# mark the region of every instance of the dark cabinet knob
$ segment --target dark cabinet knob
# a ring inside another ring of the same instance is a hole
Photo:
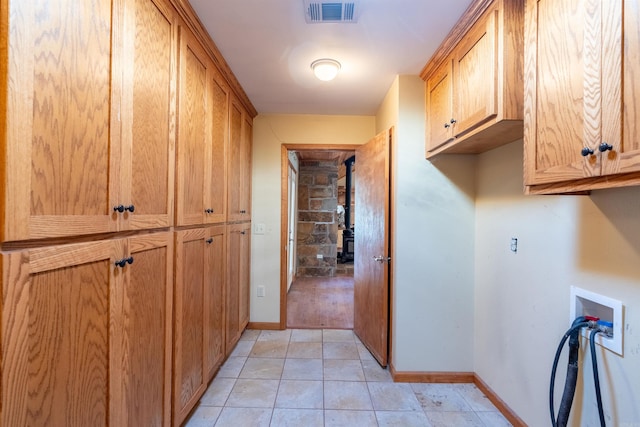
[[[243,214],[244,214],[248,212],[245,210],[240,210],[240,213]]]
[[[214,209],[208,208],[206,210],[205,208],[205,213],[209,214],[214,213]]]
[[[129,258],[124,258],[120,260],[115,261],[115,265],[122,268],[125,267],[126,264],[132,264],[134,260],[133,257],[127,257]]]
[[[451,126],[450,125],[449,123],[445,123],[444,126],[445,129],[447,129]]]
[[[594,154],[594,150],[588,147],[584,147],[581,151],[581,155],[584,157],[586,157]]]
[[[246,231],[241,231],[240,234],[245,235],[246,233]]]
[[[453,118],[451,118],[450,121],[451,124],[454,124],[458,121]]]
[[[613,146],[605,142],[603,142],[599,145],[598,150],[601,152],[609,151],[613,149]]]
[[[134,212],[135,208],[135,206],[133,205],[125,206],[121,204],[120,205],[114,206],[113,210],[118,212],[121,213],[128,211],[132,213]]]
[[[206,240],[206,243],[209,244],[213,243],[213,238],[210,237],[210,238]]]

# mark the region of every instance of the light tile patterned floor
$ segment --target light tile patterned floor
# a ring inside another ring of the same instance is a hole
[[[350,330],[309,330],[295,329],[282,331],[247,330],[229,358],[222,367],[202,398],[199,405],[187,423],[186,427],[257,427],[261,426],[296,427],[367,427],[371,426],[426,427],[500,427],[511,425],[474,384],[394,383],[388,371],[381,368]]]

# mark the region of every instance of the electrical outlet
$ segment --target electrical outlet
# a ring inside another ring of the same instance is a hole
[[[266,225],[263,223],[256,223],[254,226],[254,234],[259,235],[261,235],[265,234],[266,230]]]
[[[323,259],[323,255],[321,254],[317,254],[317,259],[321,260]]]
[[[510,246],[510,250],[515,253],[517,253],[518,239],[512,236]]]
[[[257,287],[257,297],[265,297],[265,287],[261,285]]]

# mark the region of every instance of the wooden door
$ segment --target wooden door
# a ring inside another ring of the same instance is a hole
[[[453,115],[453,60],[449,58],[427,82],[427,134],[428,138],[427,151],[432,151],[453,139],[452,127]]]
[[[117,175],[110,174],[111,150],[117,150],[119,139],[118,109],[121,68],[117,55],[112,55],[112,31],[113,1],[98,0],[83,4],[70,0],[37,1],[13,1],[3,4],[3,13],[7,26],[3,28],[8,57],[7,72],[6,115],[6,156],[3,160],[4,175],[7,179],[6,188],[2,193],[4,210],[2,232],[3,241],[110,232],[117,230],[118,216],[113,213],[113,204],[117,202]]]
[[[388,358],[389,306],[390,284],[389,269],[390,253],[389,249],[390,179],[390,150],[392,133],[392,129],[379,134],[366,144],[356,150],[356,194],[354,268],[354,332],[382,366],[386,366]]]
[[[173,239],[170,231],[131,237],[128,241],[130,263],[122,271],[126,277],[122,293],[121,335],[115,336],[113,340],[119,340],[122,351],[121,362],[113,365],[112,369],[121,370],[122,403],[119,420],[111,420],[111,425],[131,426],[169,426],[171,418],[171,376],[172,342],[173,264]]]
[[[211,152],[207,165],[205,189],[206,223],[218,223],[226,221],[227,185],[227,154],[229,142],[229,90],[222,76],[215,68],[211,66],[210,73],[208,94],[209,98],[208,107],[209,122],[211,127],[208,147]]]
[[[243,116],[242,107],[235,96],[231,96],[229,116],[230,129],[229,130],[230,134],[228,172],[228,221],[241,221],[244,217],[242,210],[244,210],[243,206],[243,172],[244,166],[242,165],[243,157],[242,149],[243,141],[242,137],[243,121]]]
[[[204,353],[203,358],[205,377],[205,383],[211,380],[215,372],[222,362],[225,356],[225,337],[224,333],[225,313],[224,291],[226,282],[226,234],[224,225],[208,228],[206,232],[204,291],[204,318]]]
[[[240,232],[240,240],[239,266],[240,270],[239,279],[239,330],[240,334],[245,330],[250,318],[250,274],[251,234],[251,223],[244,223]]]
[[[497,17],[498,11],[492,9],[487,16],[476,23],[455,50],[453,67],[454,71],[454,117],[453,132],[455,136],[461,135],[489,120],[497,115],[497,73],[498,69],[497,58]]]
[[[525,33],[527,50],[525,57],[525,116],[529,117],[525,122],[524,139],[525,155],[524,184],[530,185],[566,181],[600,175],[600,155],[581,156],[582,149],[587,148],[597,152],[598,146],[602,141],[601,132],[601,34],[599,23],[593,22],[600,14],[589,10],[587,4],[595,3],[588,0],[555,1],[540,0],[526,2],[526,15],[538,19],[528,19]]]
[[[240,223],[227,226],[227,275],[226,298],[226,355],[230,354],[238,340],[244,328],[243,323],[245,317],[247,316],[248,310],[243,307],[243,302],[248,300],[248,292],[244,290],[242,285],[248,278],[243,253],[245,253],[247,246],[247,229],[251,225],[246,223]]]
[[[2,408],[0,424],[4,426],[35,426],[39,425],[72,426],[106,426],[110,420],[122,418],[120,385],[123,374],[122,369],[110,369],[110,361],[119,361],[119,343],[111,341],[112,332],[119,326],[111,320],[111,312],[117,313],[120,309],[122,273],[113,263],[126,252],[124,240],[113,240],[25,250],[2,256],[2,329],[0,334],[2,341]]]
[[[241,208],[242,220],[247,221],[251,220],[251,198],[252,176],[252,146],[253,124],[251,118],[245,109],[243,109],[242,135],[241,158],[242,187],[241,188],[242,199]]]
[[[603,152],[602,175],[640,171],[640,106],[637,101],[640,97],[640,7],[637,1],[612,1],[602,2],[603,32],[602,52],[603,110],[603,123],[602,140],[613,146],[612,150]]]
[[[167,227],[173,224],[174,165],[175,161],[175,131],[176,111],[175,100],[177,65],[177,26],[172,9],[161,0],[133,0],[126,2],[124,22],[124,50],[125,76],[123,80],[121,117],[122,121],[122,153],[119,173],[122,189],[118,203],[135,210],[121,213],[125,229],[158,228]]]
[[[177,225],[195,225],[203,223],[206,209],[204,196],[205,192],[205,173],[209,162],[206,137],[207,133],[207,69],[211,66],[209,58],[193,34],[184,25],[180,27],[180,71],[179,108],[177,154],[177,167],[176,182],[177,188],[176,221]]]
[[[205,228],[197,228],[176,232],[176,256],[174,310],[174,350],[173,415],[174,425],[180,425],[187,416],[203,392],[205,387],[203,359],[204,350],[203,343],[204,310],[203,312],[205,262],[207,249],[206,239],[208,235]]]

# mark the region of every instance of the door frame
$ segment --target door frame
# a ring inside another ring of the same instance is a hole
[[[286,329],[287,321],[287,276],[288,278],[287,263],[288,225],[289,214],[288,199],[288,170],[289,160],[288,153],[291,151],[355,151],[361,144],[356,145],[352,144],[281,144],[281,210],[280,269],[280,330]]]

